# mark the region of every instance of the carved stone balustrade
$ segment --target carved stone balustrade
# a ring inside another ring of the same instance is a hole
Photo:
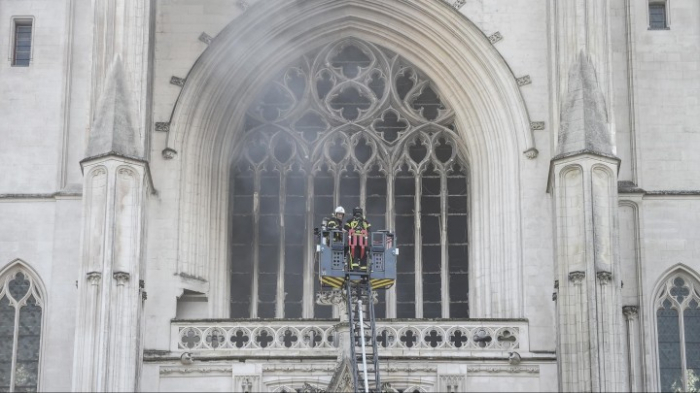
[[[171,326],[171,352],[190,352],[200,357],[241,355],[264,356],[335,357],[338,352],[337,320],[174,320]],[[505,352],[528,352],[528,326],[526,320],[434,320],[392,319],[377,321],[377,339],[382,356],[415,356],[502,357]]]

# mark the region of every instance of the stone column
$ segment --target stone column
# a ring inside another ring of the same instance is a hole
[[[623,306],[622,311],[626,321],[627,343],[627,358],[629,374],[629,383],[630,391],[637,392],[643,391],[642,378],[643,380],[640,350],[640,342],[638,310],[638,306]]]
[[[73,391],[133,391],[137,389],[136,373],[140,360],[142,289],[140,285],[143,267],[141,262],[145,199],[148,191],[147,166],[144,162],[120,156],[105,156],[82,163],[85,174],[84,189],[83,256],[79,285],[73,384]]]
[[[556,218],[556,278],[559,282],[556,303],[558,322],[558,359],[561,371],[560,388],[564,391],[627,391],[626,360],[624,353],[624,325],[620,311],[620,281],[616,231],[616,189],[618,160],[586,152],[553,160],[552,170],[553,196]]]

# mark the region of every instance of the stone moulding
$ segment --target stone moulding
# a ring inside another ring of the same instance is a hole
[[[179,374],[208,373],[232,373],[232,366],[212,366],[210,367],[161,367],[159,371],[160,375]]]
[[[230,354],[237,353],[255,353],[259,351],[273,352],[282,355],[291,351],[309,356],[336,353],[338,342],[335,323],[306,321],[279,320],[266,322],[262,325],[258,322],[214,323],[187,323],[175,322],[173,327],[176,340],[171,348],[172,352],[187,351],[194,351],[211,354],[226,351]],[[419,351],[435,351],[436,356],[442,352],[465,351],[511,351],[521,348],[521,340],[527,340],[519,326],[504,324],[458,324],[433,321],[408,323],[400,321],[382,322],[377,324],[377,338],[382,349],[388,351],[400,351],[407,355]]]
[[[507,366],[468,366],[466,371],[473,373],[487,373],[491,374],[498,373],[506,373],[513,374],[518,373],[539,374],[540,370],[539,366],[523,366],[519,367]]]
[[[485,278],[474,283],[469,312],[475,317],[516,318],[524,316],[522,268],[519,162],[522,152],[535,146],[525,103],[507,63],[479,28],[449,7],[436,1],[404,0],[387,7],[385,0],[344,1],[315,0],[311,1],[260,1],[216,35],[217,44],[208,47],[191,69],[174,110],[165,146],[182,154],[178,221],[189,225],[178,225],[178,271],[200,274],[210,282],[210,317],[225,317],[229,312],[230,280],[225,268],[227,228],[224,195],[228,190],[227,161],[222,157],[233,157],[242,128],[237,119],[244,119],[246,92],[258,91],[265,80],[258,75],[260,70],[304,53],[312,43],[324,44],[341,33],[361,40],[376,41],[376,26],[382,25],[382,43],[421,69],[456,102],[470,102],[473,108],[461,108],[455,112],[455,122],[465,145],[478,152],[468,164],[475,169],[473,183],[489,185],[472,189],[472,227],[488,226],[495,236],[476,235],[470,250],[472,272]],[[446,56],[445,61],[432,62],[430,48],[439,47]],[[232,71],[222,76],[212,70],[230,67]],[[242,42],[240,36],[251,37]],[[314,17],[322,13],[324,18]]]
[[[286,365],[279,364],[275,365],[263,365],[263,372],[302,372],[306,373],[311,372],[333,372],[336,368],[336,364],[318,365]]]

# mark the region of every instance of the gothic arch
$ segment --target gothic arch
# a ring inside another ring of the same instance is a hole
[[[472,317],[523,317],[520,186],[520,169],[524,151],[535,151],[526,108],[512,73],[505,61],[476,26],[449,6],[439,1],[319,0],[315,1],[271,1],[259,2],[221,32],[191,70],[173,114],[166,151],[177,152],[176,159],[167,164],[177,166],[180,186],[178,273],[182,276],[197,278],[209,283],[210,317],[226,317],[227,311],[226,257],[228,171],[239,134],[228,130],[239,129],[252,96],[284,63],[311,49],[345,37],[353,37],[380,45],[399,54],[428,74],[455,111],[455,123],[465,144],[472,190],[469,226],[478,229],[470,232],[470,274],[474,282],[470,291]]]
[[[646,305],[651,334],[651,357],[648,362],[651,366],[649,371],[651,378],[647,379],[652,387],[652,389],[661,390],[661,378],[659,357],[660,353],[658,339],[659,341],[659,332],[657,318],[657,311],[660,307],[660,303],[663,297],[669,297],[668,288],[675,279],[679,278],[690,281],[690,287],[695,289],[695,294],[691,293],[687,294],[692,298],[693,296],[697,299],[700,295],[700,275],[697,271],[682,263],[678,263],[665,271],[660,277],[653,288],[652,295]],[[678,303],[670,306],[680,313],[682,310],[678,308]],[[685,338],[680,337],[681,341]]]
[[[41,320],[39,339],[37,374],[37,391],[41,391],[42,387],[42,375],[43,365],[45,357],[44,353],[47,322],[45,322],[48,316],[47,309],[47,293],[45,285],[36,271],[26,262],[20,259],[15,259],[4,266],[0,271],[0,299],[8,299],[9,292],[13,291],[6,283],[10,277],[18,278],[18,273],[28,277],[29,286],[26,293],[17,299],[13,297],[16,307],[31,306],[30,302],[34,300],[34,305],[41,308],[40,316]]]
[[[46,307],[46,295],[47,293],[46,288],[38,273],[32,268],[30,264],[21,259],[18,258],[13,260],[0,269],[0,279],[5,277],[7,274],[12,272],[16,270],[20,270],[24,273],[28,274],[36,288],[35,289],[43,301],[43,307]]]

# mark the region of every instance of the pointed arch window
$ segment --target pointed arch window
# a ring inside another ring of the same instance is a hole
[[[700,390],[700,285],[688,275],[679,273],[674,275],[667,280],[656,298],[656,310],[659,362],[660,386],[662,392],[695,392]]]
[[[442,99],[436,86],[417,68],[398,55],[375,45],[355,39],[345,39],[311,52],[294,61],[268,83],[249,108],[231,174],[231,316],[245,318],[331,317],[330,308],[313,304],[319,286],[314,265],[313,228],[339,204],[349,211],[356,206],[362,207],[373,228],[395,230],[401,251],[396,287],[385,296],[381,293],[376,315],[411,318],[468,317],[467,236],[467,169],[463,147],[453,124],[453,111]]]
[[[44,302],[36,282],[29,273],[20,267],[15,267],[0,276],[0,391],[19,392],[29,392],[38,390],[39,363],[41,344],[41,336]]]

